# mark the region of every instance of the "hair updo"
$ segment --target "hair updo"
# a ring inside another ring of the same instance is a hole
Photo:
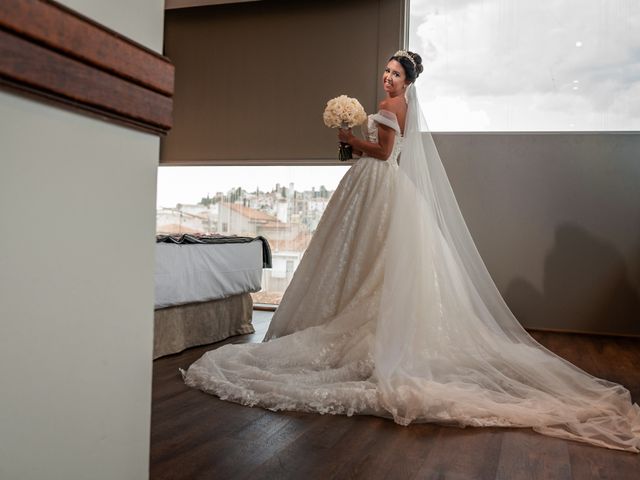
[[[407,80],[411,83],[415,82],[415,81],[419,75],[423,70],[422,59],[420,55],[416,53],[407,51],[407,52],[415,62],[415,67],[411,60],[404,56],[393,56],[388,60],[396,60],[403,66]]]

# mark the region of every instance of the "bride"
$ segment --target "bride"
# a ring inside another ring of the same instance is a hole
[[[346,130],[339,132],[340,139],[362,155],[344,176],[329,203],[310,244],[272,320],[263,343],[227,345],[207,353],[182,373],[187,384],[235,403],[272,409],[338,414],[366,414],[392,418],[396,423],[429,422],[461,426],[530,427],[543,434],[631,452],[640,452],[640,409],[623,386],[590,375],[536,343],[518,323],[499,293],[476,248],[459,209],[436,148],[421,115],[413,82],[423,70],[420,55],[402,50],[392,55],[381,78],[386,96],[378,112],[368,117],[365,141]]]

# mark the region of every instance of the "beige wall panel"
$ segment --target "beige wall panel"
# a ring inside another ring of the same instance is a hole
[[[486,265],[510,308],[525,327],[572,331],[640,335],[640,143],[638,133],[441,133],[434,136],[461,209]]]
[[[15,94],[0,88],[0,217],[2,221],[0,246],[0,376],[3,385],[0,397],[0,480],[41,480],[142,480],[148,478],[150,431],[153,329],[155,204],[159,138]],[[162,45],[163,3],[158,0],[64,0],[65,5],[159,52]]]
[[[174,127],[163,143],[161,162],[182,164],[241,163],[335,162],[337,134],[323,125],[322,115],[326,102],[341,93],[358,98],[369,113],[375,111],[380,94],[381,58],[390,56],[399,46],[404,34],[401,30],[404,2],[399,0],[350,0],[316,2],[268,1],[173,10],[166,13],[165,53],[176,65],[176,79]]]

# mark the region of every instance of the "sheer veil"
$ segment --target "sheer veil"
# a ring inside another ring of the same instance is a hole
[[[481,258],[459,208],[436,147],[420,109],[415,88],[412,84],[406,94],[408,106],[404,138],[389,233],[389,241],[374,352],[375,373],[380,401],[398,423],[407,424],[414,421],[432,421],[462,425],[527,426],[545,434],[633,452],[640,452],[640,407],[632,403],[628,390],[617,384],[594,377],[547,350],[526,333],[503,300]]]

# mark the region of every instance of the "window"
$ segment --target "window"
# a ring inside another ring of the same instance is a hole
[[[454,2],[446,0],[412,0],[410,4],[409,49],[422,54],[425,70],[417,82],[422,108],[432,131],[573,131],[640,130],[640,6],[640,2],[629,0],[583,2],[578,0],[542,2],[535,0],[463,0]]]
[[[287,275],[289,275],[293,273],[294,269],[294,260],[287,260],[286,263],[286,271]]]
[[[307,166],[285,167],[270,166],[204,167],[159,167],[158,179],[157,217],[156,228],[158,234],[207,233],[220,233],[225,235],[264,236],[269,241],[272,252],[272,268],[263,270],[262,291],[253,295],[255,303],[278,304],[295,271],[326,207],[332,194],[349,166]]]

